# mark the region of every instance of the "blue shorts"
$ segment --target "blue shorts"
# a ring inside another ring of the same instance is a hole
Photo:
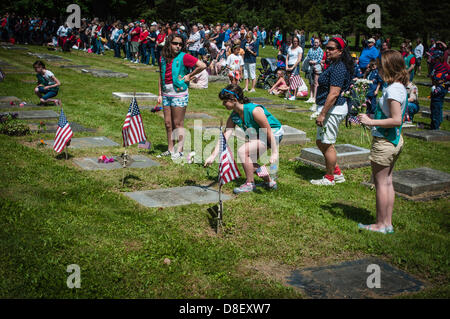
[[[186,107],[188,104],[189,99],[189,95],[187,93],[185,96],[177,97],[164,96],[163,94],[162,98],[163,106],[182,107]]]
[[[54,97],[58,94],[58,91],[50,90],[45,90],[43,86],[39,86],[38,89],[40,93],[45,94],[41,97],[45,100],[47,100]]]

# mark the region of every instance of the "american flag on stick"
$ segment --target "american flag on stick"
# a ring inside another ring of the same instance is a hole
[[[73,136],[73,133],[69,123],[67,120],[63,111],[63,109],[61,109],[61,111],[58,123],[58,129],[57,129],[55,138],[53,148],[57,153],[59,153],[64,149],[66,145],[70,140]]]
[[[361,124],[361,123],[357,116],[349,116],[348,122],[349,121],[351,123],[357,124]]]
[[[223,185],[235,179],[241,175],[237,166],[234,160],[232,152],[227,144],[226,139],[222,131],[221,133],[220,140],[220,146],[221,154],[220,152],[219,173],[219,184]]]
[[[262,177],[260,178],[267,176],[269,176],[269,173],[266,166],[264,165],[262,166],[261,166],[256,170],[257,176]]]
[[[133,97],[124,123],[122,131],[123,139],[123,145],[124,147],[132,145],[147,140],[147,138],[144,130],[142,118],[135,97]]]
[[[301,75],[291,75],[289,81],[290,90],[294,90],[301,86],[302,84],[302,80],[300,76]]]

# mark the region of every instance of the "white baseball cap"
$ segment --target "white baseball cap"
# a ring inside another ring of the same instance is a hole
[[[156,22],[152,22],[151,25],[154,26],[158,24]]]
[[[374,38],[370,38],[368,41],[370,44],[370,42],[375,43],[376,42]]]
[[[186,28],[182,25],[181,27],[180,25],[180,29],[184,31],[185,29]]]

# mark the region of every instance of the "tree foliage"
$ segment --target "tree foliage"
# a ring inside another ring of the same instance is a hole
[[[319,1],[307,0],[296,1],[292,0],[263,1],[251,0],[232,0],[228,2],[220,0],[135,0],[131,2],[120,0],[99,0],[95,1],[87,0],[19,0],[1,4],[3,11],[16,12],[16,14],[58,17],[62,19],[68,15],[65,11],[67,6],[72,3],[76,3],[80,5],[84,17],[98,17],[107,20],[120,19],[124,20],[144,18],[150,20],[196,22],[210,23],[221,22],[236,22],[252,26],[258,25],[271,29],[278,27],[284,32],[291,32],[297,28],[303,28],[310,32],[348,35],[357,33],[370,35],[378,32],[390,36],[406,37],[411,39],[420,36],[426,39],[431,36],[439,37],[444,40],[450,39],[450,32],[448,16],[450,12],[450,2],[433,0],[391,0],[377,1],[381,8],[381,29],[369,29],[366,25],[366,20],[369,15],[366,11],[367,6],[376,1],[370,0],[323,0]]]

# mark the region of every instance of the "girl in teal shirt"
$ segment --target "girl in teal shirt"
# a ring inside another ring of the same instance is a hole
[[[238,154],[244,169],[246,176],[246,183],[234,189],[234,193],[250,192],[255,190],[254,173],[261,168],[257,163],[258,157],[265,153],[269,147],[272,151],[269,161],[273,168],[278,167],[279,155],[278,148],[283,135],[282,125],[264,106],[251,103],[248,98],[244,97],[242,88],[235,84],[231,84],[221,91],[219,96],[227,110],[233,111],[228,118],[226,125],[225,138],[228,140],[237,125],[246,133],[246,141],[238,150]],[[269,174],[263,177],[268,189],[274,189],[278,188],[276,182]],[[205,166],[210,165],[218,155],[219,151],[219,142],[211,155],[205,162]]]

